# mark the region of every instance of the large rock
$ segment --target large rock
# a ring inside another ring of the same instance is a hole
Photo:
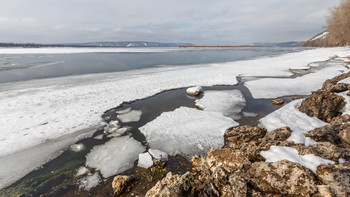
[[[346,147],[349,147],[350,145],[350,123],[346,123],[339,128],[341,129],[339,135],[339,136],[341,140],[344,144],[349,145]]]
[[[224,136],[226,141],[228,141],[225,143],[230,143],[234,144],[237,148],[239,148],[241,144],[255,140],[261,139],[261,138],[265,136],[266,132],[266,129],[263,129],[258,127],[244,126],[240,126],[227,131]]]
[[[129,176],[117,175],[119,176],[115,176],[112,183],[112,187],[114,192],[114,195],[117,196],[129,190],[133,187],[132,183],[135,179],[133,177]]]
[[[312,93],[308,98],[303,101],[302,101],[301,105],[299,109],[300,111],[305,113],[309,116],[314,116],[326,122],[331,122],[331,120],[335,117],[339,115],[339,111],[344,108],[345,104],[346,104],[344,98],[331,92],[327,91],[319,90],[319,91]]]
[[[281,161],[272,163],[260,162],[253,163],[251,167],[248,171],[248,177],[249,181],[254,187],[263,192],[272,193],[276,193],[285,195],[308,196],[317,192],[317,189],[314,175],[311,171],[301,166],[300,164],[291,162],[286,160]]]
[[[194,178],[192,173],[188,172],[180,176],[181,175],[173,175],[170,171],[162,180],[157,182],[157,184],[148,191],[145,196],[148,197],[170,197],[187,196],[191,196],[192,190],[194,187]]]
[[[317,178],[323,182],[323,184],[329,185],[332,192],[333,193],[340,197],[346,197],[350,196],[350,163],[348,162],[344,164],[333,165],[323,166],[319,166],[317,169]]]
[[[340,81],[346,78],[350,77],[350,72],[349,72],[337,76],[331,79],[326,80],[323,84],[322,87],[322,89],[327,91],[334,92],[342,92],[348,90],[350,87],[350,85],[349,84],[341,83],[337,83]]]

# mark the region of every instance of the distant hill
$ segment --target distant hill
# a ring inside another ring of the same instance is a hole
[[[301,46],[304,42],[301,42],[292,41],[288,42],[274,43],[264,43],[256,42],[252,44],[255,46],[259,46],[274,47],[297,47]]]
[[[165,43],[155,42],[135,41],[129,41],[127,42],[96,42],[78,43],[74,43],[54,44],[46,44],[26,43],[0,43],[0,47],[21,47],[30,48],[49,47],[176,47],[184,45],[188,45],[190,46],[194,44],[190,43]]]
[[[316,35],[301,45],[304,47],[327,47],[328,45],[327,39],[327,35],[329,34],[327,31],[323,31],[325,32],[322,32]]]

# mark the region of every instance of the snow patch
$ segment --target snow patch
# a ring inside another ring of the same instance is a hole
[[[323,33],[317,36],[310,40],[312,41],[320,39],[322,39],[322,40],[326,38],[326,37],[329,32],[323,32]]]
[[[149,149],[148,151],[153,158],[158,159],[164,158],[164,159],[168,160],[168,155],[164,152],[159,150],[153,149]]]
[[[186,107],[181,107],[171,112],[164,112],[158,117],[139,129],[145,136],[150,148],[163,151],[170,155],[180,154],[190,159],[196,154],[205,154],[210,148],[214,147],[218,148],[224,146],[224,134],[227,129],[234,126],[238,126],[238,124],[230,118],[226,117],[219,113],[215,112],[203,111]]]
[[[315,117],[310,117],[303,113],[298,110],[303,99],[299,99],[291,102],[279,109],[269,114],[265,117],[260,120],[260,127],[265,128],[270,131],[283,127],[287,126],[293,131],[291,135],[287,140],[292,141],[296,143],[303,143],[308,146],[313,144],[316,142],[310,138],[305,137],[304,134],[316,128],[326,125],[326,123],[320,120]]]
[[[342,110],[339,112],[342,112],[344,116],[344,114],[346,114],[350,115],[350,98],[347,94],[347,90],[346,92],[338,93],[338,95],[343,97],[345,100],[346,104]]]
[[[79,152],[85,149],[85,145],[81,143],[77,144],[74,144],[70,146],[70,150],[74,152]]]
[[[98,172],[95,172],[95,173],[91,175],[91,174],[86,176],[79,180],[80,185],[79,188],[81,188],[85,190],[89,190],[94,187],[98,185],[101,181],[101,179]]]
[[[96,168],[100,170],[102,175],[106,178],[131,168],[134,166],[134,162],[138,157],[139,154],[145,151],[145,147],[143,147],[140,143],[128,136],[125,136],[117,138],[113,138],[104,144],[102,145],[96,146],[91,150],[89,154],[86,155],[86,165],[90,167]]]
[[[269,151],[261,151],[260,153],[266,160],[266,162],[275,162],[284,160],[288,160],[292,162],[298,163],[303,166],[310,169],[311,170],[316,174],[316,170],[319,165],[325,165],[334,164],[334,162],[326,159],[321,158],[321,157],[310,154],[300,156],[298,151],[295,149],[290,147],[276,146],[271,146]]]
[[[339,83],[343,83],[350,84],[350,77],[349,77],[347,78],[346,78],[338,82]]]
[[[225,116],[233,118],[235,120],[239,120],[241,117],[240,113],[245,106],[246,101],[245,100],[244,96],[242,95],[241,91],[237,90],[228,90],[224,91],[205,91],[203,97],[195,101],[196,106],[207,111],[219,112]]]

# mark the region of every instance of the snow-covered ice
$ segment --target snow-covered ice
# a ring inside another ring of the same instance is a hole
[[[349,77],[347,78],[346,78],[338,82],[339,83],[343,83],[350,84],[350,77]]]
[[[101,179],[98,172],[93,173],[95,174],[90,174],[84,177],[79,180],[80,185],[79,187],[85,190],[89,190],[94,187],[98,185],[101,181]]]
[[[145,153],[139,154],[138,159],[138,166],[143,168],[147,168],[145,169],[152,167],[153,165],[153,161],[151,155],[147,152]]]
[[[120,127],[119,121],[117,120],[115,120],[110,122],[104,127],[104,131],[107,133],[113,133],[117,131]]]
[[[266,159],[266,162],[275,162],[283,160],[288,160],[293,162],[298,163],[303,166],[310,169],[311,170],[316,174],[316,170],[319,165],[325,165],[334,164],[334,162],[311,154],[303,155],[299,155],[299,153],[295,148],[279,146],[271,146],[269,151],[261,151],[261,155]]]
[[[181,107],[173,111],[162,113],[159,117],[140,128],[140,130],[145,136],[150,148],[163,151],[170,155],[180,154],[190,159],[196,154],[204,154],[212,147],[220,148],[224,145],[224,139],[223,137],[226,130],[231,127],[239,125],[235,121],[217,112],[203,111],[192,108],[185,107]]]
[[[293,67],[307,65],[313,62],[325,61],[334,56],[344,57],[349,56],[349,48],[323,48],[287,54],[274,57],[264,57],[251,60],[244,60],[232,62],[177,66],[171,67],[158,67],[112,73],[104,73],[35,80],[22,82],[4,83],[0,85],[0,131],[0,158],[1,162],[0,175],[4,177],[2,173],[7,174],[5,179],[1,179],[0,188],[38,167],[51,158],[58,152],[76,142],[76,140],[57,142],[79,132],[90,131],[106,125],[101,117],[105,111],[116,107],[125,102],[129,102],[149,97],[166,90],[195,86],[199,84],[203,86],[224,85],[233,85],[237,83],[236,76],[247,77],[261,76],[272,77],[289,77],[293,75],[288,68]],[[64,53],[73,53],[72,51],[60,49],[41,49],[1,49],[0,54],[6,54],[51,53],[55,54]],[[10,163],[21,159],[14,159],[16,154],[22,154],[25,152],[33,157],[26,160],[20,161],[21,165],[15,168]],[[76,53],[91,52],[99,52],[97,48],[91,49],[82,48]],[[54,141],[48,149],[37,149],[50,141]],[[145,53],[145,49],[124,49],[127,50],[141,50]],[[41,154],[27,152],[29,151],[39,151]],[[163,51],[168,49],[153,49]],[[9,161],[4,158],[14,158]],[[2,164],[5,159],[6,166]],[[15,175],[9,177],[11,173]]]
[[[316,128],[326,125],[326,123],[322,121],[315,117],[310,117],[303,113],[298,110],[299,107],[302,101],[301,99],[293,101],[292,102],[273,112],[269,114],[265,117],[260,120],[260,126],[270,131],[283,127],[288,126],[293,131],[291,136],[286,140],[293,141],[296,143],[303,143],[306,145],[311,145],[315,143],[312,139],[304,136],[304,134]]]
[[[242,95],[241,91],[237,90],[228,90],[224,91],[205,91],[203,97],[195,101],[196,106],[207,111],[211,111],[218,112],[228,117],[230,117],[234,119],[235,120],[239,120],[241,117],[240,113],[245,106],[246,101],[245,100],[244,96]]]
[[[117,115],[117,117],[121,122],[125,123],[136,122],[140,120],[142,113],[142,111],[140,110],[132,110],[132,111],[125,113]]]
[[[82,167],[79,167],[75,176],[78,177],[89,173],[91,171],[89,169],[84,166],[80,166]]]
[[[164,152],[159,150],[153,149],[149,149],[148,151],[151,156],[156,159],[160,159],[163,158],[167,160],[168,160],[168,155]]]
[[[245,85],[250,91],[255,99],[268,98],[275,98],[283,96],[294,95],[309,95],[313,91],[315,91],[322,87],[324,81],[340,74],[342,74],[342,71],[350,71],[341,65],[339,66],[334,66],[325,68],[320,70],[313,73],[307,74],[303,76],[295,78],[267,78],[250,81],[246,82]]]
[[[104,144],[103,145],[95,146],[86,157],[86,165],[90,167],[96,168],[100,170],[102,175],[106,178],[126,170],[133,167],[135,161],[138,157],[139,154],[145,151],[145,147],[144,147],[138,142],[132,138],[128,136],[122,136],[124,137],[113,138]]]

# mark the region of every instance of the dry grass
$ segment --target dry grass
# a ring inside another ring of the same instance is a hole
[[[332,9],[331,10],[331,16],[327,19],[328,25],[327,30],[329,33],[326,38],[326,42],[328,46],[346,46],[350,45],[350,0],[343,0],[339,6]]]

